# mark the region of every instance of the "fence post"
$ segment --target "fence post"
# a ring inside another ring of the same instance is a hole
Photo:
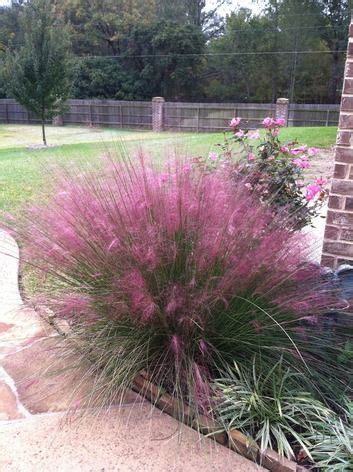
[[[353,18],[351,18],[349,33],[348,47],[340,112],[337,141],[335,152],[335,161],[334,174],[331,185],[325,231],[322,256],[321,261],[323,265],[334,268],[343,263],[349,263],[353,265],[353,118],[352,114],[353,106]]]
[[[123,128],[123,113],[122,106],[120,103],[119,108],[119,114],[120,124],[120,128]]]
[[[163,130],[164,112],[164,103],[165,101],[163,97],[153,97],[152,100],[152,127],[153,131],[158,132]]]
[[[281,118],[285,120],[285,126],[288,126],[288,117],[289,103],[289,99],[285,98],[278,98],[276,103],[275,116],[276,119]]]
[[[329,126],[330,110],[331,109],[327,109],[326,117],[326,121],[325,126],[327,127]]]

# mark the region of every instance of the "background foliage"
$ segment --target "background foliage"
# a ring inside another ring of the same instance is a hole
[[[164,0],[99,0],[45,0],[55,7],[57,16],[69,26],[77,73],[72,94],[73,98],[88,98],[149,99],[155,95],[162,95],[171,100],[272,101],[281,96],[287,96],[294,102],[338,103],[340,98],[348,28],[352,0],[267,0],[261,13],[254,14],[251,10],[229,5],[229,9],[219,8],[228,1],[219,0],[213,9],[207,8],[205,0],[176,0],[172,2]],[[10,7],[0,7],[0,42],[4,48],[18,48],[21,44],[20,20],[24,1],[13,0]],[[4,85],[0,83],[0,96],[6,96]],[[225,17],[220,14],[225,11],[231,12]]]

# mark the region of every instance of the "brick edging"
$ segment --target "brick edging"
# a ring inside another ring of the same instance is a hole
[[[187,405],[181,403],[170,395],[165,393],[158,387],[148,380],[147,376],[143,373],[136,377],[131,388],[143,397],[148,399],[153,405],[177,420],[211,438],[220,444],[253,461],[273,472],[306,472],[308,469],[279,455],[278,453],[271,449],[266,449],[265,453],[261,453],[255,442],[251,444],[244,434],[235,429],[227,433],[223,431],[219,423],[212,419],[203,415],[198,415],[196,423],[195,415]]]

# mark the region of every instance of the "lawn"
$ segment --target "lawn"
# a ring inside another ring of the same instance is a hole
[[[93,160],[105,153],[116,148],[122,143],[129,151],[133,151],[142,146],[155,157],[160,159],[174,148],[179,148],[180,152],[195,156],[207,153],[214,148],[215,144],[223,141],[223,133],[173,133],[169,132],[157,133],[146,131],[76,127],[48,127],[47,134],[49,144],[56,146],[45,149],[35,149],[35,145],[40,144],[40,130],[39,126],[15,125],[0,125],[0,208],[10,212],[15,211],[25,202],[37,197],[45,184],[48,163],[61,163],[84,160]],[[336,127],[319,128],[289,128],[281,130],[282,140],[292,140],[297,139],[301,143],[324,148],[334,145],[336,134]]]

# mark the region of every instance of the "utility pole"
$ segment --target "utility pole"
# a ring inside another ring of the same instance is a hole
[[[291,73],[290,87],[289,96],[290,103],[294,103],[295,89],[296,73],[298,58],[298,31],[296,31],[295,36],[295,51],[293,57],[293,61]]]

